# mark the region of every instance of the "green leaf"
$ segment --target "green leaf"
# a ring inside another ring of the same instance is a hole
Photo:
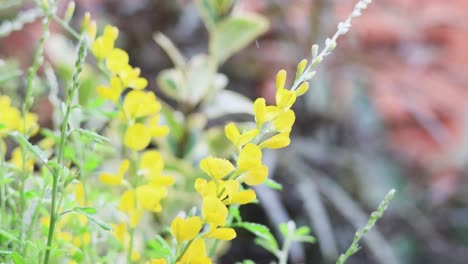
[[[89,220],[93,222],[97,225],[104,230],[108,231],[112,231],[112,227],[106,223],[105,223],[102,221],[83,211],[78,208],[73,209],[73,211],[74,211],[81,214],[86,216]]]
[[[301,226],[303,227],[298,228],[295,233],[295,235],[300,236],[308,235],[310,232],[310,228],[306,226]]]
[[[0,123],[0,130],[4,129],[5,127],[6,129],[6,125],[2,123]]]
[[[243,228],[257,236],[259,238],[261,238],[267,242],[272,248],[277,249],[278,249],[278,244],[275,238],[269,229],[269,228],[263,225],[255,223],[245,222],[244,222],[233,225],[233,227],[239,227]]]
[[[316,242],[316,241],[315,237],[306,235],[304,236],[302,236],[296,237],[293,239],[296,241],[308,243],[312,243],[311,244]]]
[[[12,259],[15,264],[21,264],[25,263],[23,257],[17,252],[13,252],[11,255]]]
[[[250,14],[251,15],[244,15],[241,17],[230,17],[220,23],[215,27],[209,46],[210,54],[215,57],[218,63],[222,63],[228,58],[236,52],[245,47],[268,29],[268,21],[262,16]]]
[[[282,184],[281,184],[274,180],[270,178],[266,178],[268,179],[264,182],[264,184],[272,189],[277,190],[283,190],[283,188]]]
[[[48,158],[46,153],[41,150],[38,146],[34,145],[31,144],[22,134],[15,131],[9,134],[16,139],[19,143],[20,144],[28,149],[28,151],[35,155],[41,162],[46,163],[48,162]]]
[[[39,193],[35,190],[32,190],[28,191],[24,193],[24,197],[27,199],[30,199],[35,198],[39,196]]]
[[[279,224],[279,229],[282,234],[284,237],[288,237],[289,235],[289,229],[288,224],[284,223],[280,223],[282,224]]]
[[[179,101],[183,101],[186,99],[187,95],[184,82],[184,77],[182,71],[178,69],[167,69],[160,72],[156,80],[159,87],[164,94],[170,98]]]
[[[97,212],[97,210],[95,208],[91,207],[77,207],[73,209],[76,211],[77,211],[77,210],[85,213],[88,214],[93,215],[91,214],[96,214]]]
[[[159,235],[157,235],[155,239],[148,242],[148,246],[152,249],[153,254],[152,255],[153,258],[165,258],[169,257],[172,260],[174,257],[170,247],[164,238],[163,238]]]
[[[277,254],[279,250],[278,248],[273,246],[270,242],[264,239],[260,238],[256,238],[254,241],[255,243],[263,248],[268,251],[274,254],[275,255]]]
[[[18,241],[18,236],[7,231],[3,229],[0,229],[0,237],[3,237],[12,241]]]
[[[110,143],[110,140],[107,138],[95,132],[89,130],[81,129],[83,128],[80,128],[73,130],[76,131],[82,135],[89,138],[95,142],[100,143]]]

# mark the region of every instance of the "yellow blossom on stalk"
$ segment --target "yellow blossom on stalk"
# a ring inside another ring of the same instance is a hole
[[[273,120],[273,124],[277,132],[290,132],[295,120],[295,115],[293,111],[292,110],[288,110],[286,111],[281,113]]]
[[[213,179],[221,179],[229,174],[233,171],[235,170],[235,168],[232,164],[232,163],[225,159],[215,158],[214,158],[210,156],[208,157],[203,159],[200,163],[200,168]]]
[[[181,258],[176,264],[210,264],[212,263],[210,259],[207,255],[206,252],[206,248],[205,241],[201,238],[196,238],[189,246],[189,247]]]
[[[156,114],[161,108],[161,104],[158,102],[154,93],[149,92],[145,92],[138,90],[131,90],[126,96],[124,100],[123,107],[123,116],[124,120],[127,119],[134,119],[148,116]]]
[[[243,178],[245,183],[249,185],[257,185],[263,183],[266,179],[268,175],[268,167],[262,164],[262,153],[260,148],[256,144],[249,143],[243,147],[239,154],[239,157],[237,163],[240,172],[244,172]]]
[[[85,200],[85,196],[83,184],[81,182],[77,182],[74,187],[75,191],[75,199],[78,205],[80,206],[84,206],[86,205]]]
[[[226,223],[226,219],[228,215],[228,210],[224,203],[216,197],[214,196],[208,196],[203,199],[202,212],[205,223],[206,222],[215,226],[224,226]]]
[[[167,196],[167,189],[163,187],[148,184],[137,187],[136,191],[137,199],[137,204],[141,206],[144,209],[153,212],[161,212],[162,208],[160,203],[161,199]]]
[[[126,172],[128,171],[130,164],[129,160],[125,159],[126,160],[123,160],[119,166],[119,167],[117,175],[115,175],[107,173],[101,173],[99,176],[99,180],[104,183],[110,185],[120,185],[123,183],[123,179]]]
[[[122,194],[119,205],[118,204],[118,209],[123,212],[128,216],[129,220],[129,226],[132,228],[136,227],[140,220],[143,215],[143,209],[139,207],[136,203],[135,191],[131,190],[127,190]]]
[[[136,124],[130,126],[126,131],[124,138],[124,142],[125,146],[133,150],[139,151],[145,149],[149,144],[151,140],[151,134],[149,129],[144,125],[140,123],[136,123]]]
[[[116,102],[118,101],[120,97],[123,90],[122,84],[121,80],[117,77],[112,77],[110,83],[109,87],[102,85],[97,87],[97,91],[99,96],[105,99],[107,99],[115,103]]]
[[[156,114],[151,117],[150,118],[147,125],[150,130],[152,137],[162,137],[166,136],[169,132],[169,128],[167,126],[161,125],[160,126],[159,121],[160,115]]]
[[[229,180],[222,183],[222,187],[226,196],[225,200],[223,196],[222,198],[224,203],[227,204],[245,204],[250,203],[256,199],[256,195],[255,191],[250,189],[246,190],[242,190],[239,182],[234,180]]]
[[[207,182],[205,179],[197,178],[195,182],[195,186],[194,186],[196,190],[201,196],[203,198],[208,196],[212,196],[216,197],[218,194],[218,187],[214,181]]]
[[[179,243],[186,241],[192,240],[200,231],[202,227],[202,222],[199,216],[190,217],[185,219],[179,216],[172,221],[171,226],[171,230],[177,241]]]
[[[245,132],[241,134],[239,130],[234,123],[229,123],[229,124],[225,126],[225,132],[226,136],[234,145],[238,147],[242,147],[243,146],[249,142],[258,135],[259,131],[258,129],[254,129],[248,130]]]
[[[129,87],[133,89],[140,90],[144,89],[147,86],[148,82],[145,78],[140,77],[140,69],[138,68],[132,68],[129,64],[125,64],[118,72],[118,74],[121,80],[124,87]]]
[[[107,56],[106,61],[106,65],[109,70],[113,73],[116,74],[124,70],[127,65],[128,65],[129,61],[129,57],[126,51],[122,50],[123,49],[113,48]]]
[[[214,228],[204,235],[204,237],[208,238],[212,238],[222,240],[228,241],[233,239],[236,237],[236,233],[234,229],[230,228]]]
[[[143,175],[149,180],[149,184],[155,186],[167,186],[172,185],[175,181],[173,177],[161,174],[164,167],[164,162],[161,155],[158,151],[150,150],[143,153],[140,158],[139,170],[139,174]]]
[[[125,222],[121,222],[118,224],[111,224],[112,229],[113,231],[112,232],[114,236],[121,244],[126,245],[127,245],[130,240],[129,233],[128,235],[127,229],[127,225]]]
[[[115,27],[108,25],[107,25],[104,30],[103,36],[97,37],[92,46],[92,51],[94,55],[98,60],[102,60],[108,57],[114,49],[114,43],[118,36],[118,29]],[[89,24],[85,26],[87,27]]]
[[[290,143],[290,139],[289,132],[283,132],[285,133],[280,133],[275,135],[264,141],[260,143],[259,147],[261,148],[265,148],[276,149],[283,148],[289,145]]]

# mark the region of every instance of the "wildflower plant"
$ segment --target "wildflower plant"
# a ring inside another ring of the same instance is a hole
[[[174,68],[162,71],[156,80],[164,94],[176,102],[172,106],[162,101],[147,88],[148,80],[142,76],[139,68],[131,65],[128,53],[117,46],[119,29],[109,24],[101,29],[88,12],[81,20],[81,28],[78,32],[69,24],[74,15],[75,4],[70,2],[63,17],[56,14],[57,4],[51,0],[35,0],[36,8],[18,15],[18,20],[0,25],[0,36],[5,35],[42,16],[42,33],[31,66],[26,73],[15,73],[4,80],[25,76],[24,100],[18,105],[7,95],[0,95],[0,207],[2,215],[0,230],[0,259],[10,263],[86,263],[115,262],[123,258],[128,263],[212,263],[217,256],[220,243],[236,239],[236,228],[243,228],[256,235],[256,242],[275,256],[279,263],[286,263],[292,241],[315,243],[308,227],[297,227],[292,221],[279,226],[285,242],[281,245],[266,226],[241,220],[240,205],[257,202],[257,196],[253,186],[275,183],[268,178],[268,168],[262,158],[265,149],[280,149],[289,146],[296,114],[292,108],[297,100],[307,92],[316,67],[335,49],[337,38],[349,30],[353,18],[359,16],[371,1],[361,0],[347,19],[338,25],[338,30],[320,51],[318,44],[311,47],[311,59],[299,61],[293,82],[288,84],[286,70],[280,70],[276,77],[275,103],[269,106],[263,97],[252,102],[233,92],[226,91],[227,77],[218,71],[220,65],[267,30],[269,22],[261,15],[236,12],[233,0],[195,0],[196,5],[209,34],[208,52],[186,59],[163,33],[154,34],[155,41],[163,48],[174,63]],[[60,82],[44,58],[44,45],[50,34],[50,23],[58,23],[76,42],[76,57],[68,75]],[[253,115],[253,123],[229,123],[218,129],[229,143],[219,155],[210,151],[209,142],[204,136],[210,132],[204,128],[208,119],[240,110],[213,111],[211,105],[221,98],[250,106],[250,110],[240,109]],[[54,107],[54,120],[58,121],[53,128],[39,128],[38,115],[30,111],[41,82],[49,83],[48,97]],[[357,250],[357,242],[381,216],[391,198],[389,195],[363,231],[359,231],[350,249],[337,262],[342,263]],[[187,192],[191,200],[170,212],[176,199],[167,194],[173,191]],[[168,215],[170,222],[154,220],[153,215]],[[44,81],[37,73],[42,66],[47,77]],[[157,228],[149,230],[143,224],[148,221]],[[104,159],[112,159],[112,167],[106,168]],[[98,81],[86,82],[89,75],[96,76]],[[196,192],[199,202],[191,201]],[[59,97],[59,88],[65,92]]]

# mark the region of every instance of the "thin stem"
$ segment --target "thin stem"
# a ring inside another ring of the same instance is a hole
[[[287,235],[282,249],[279,253],[277,257],[279,258],[279,260],[278,264],[287,264],[288,256],[289,251],[292,243],[291,237]]]
[[[361,239],[364,235],[368,233],[375,224],[382,216],[385,210],[387,209],[388,205],[393,198],[396,191],[393,189],[388,192],[388,193],[378,207],[377,210],[372,213],[367,224],[366,224],[364,228],[360,229],[356,232],[352,243],[345,253],[340,256],[336,263],[337,264],[344,264],[348,258],[354,254],[360,249],[358,244]]]
[[[72,28],[62,19],[55,14],[51,14],[52,19],[57,23],[63,27],[66,31],[76,39],[79,40],[81,37],[81,35],[76,31]]]
[[[71,87],[68,91],[66,102],[66,110],[62,125],[61,126],[61,136],[58,150],[57,163],[62,166],[66,141],[68,137],[68,122],[72,111],[74,107],[73,102],[74,97],[79,86],[79,78],[87,52],[87,38],[85,34],[81,39],[79,45],[78,57],[75,65],[75,69],[73,74]],[[44,264],[48,264],[49,262],[56,222],[58,218],[56,205],[58,198],[58,184],[60,179],[61,169],[60,167],[55,167],[53,173],[52,202],[51,206],[49,230],[45,255]]]

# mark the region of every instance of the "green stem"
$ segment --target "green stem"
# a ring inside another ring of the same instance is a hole
[[[279,260],[278,264],[287,264],[288,256],[289,251],[291,246],[292,241],[289,235],[285,239],[285,241],[282,249],[277,256]]]
[[[61,134],[57,159],[58,166],[62,166],[64,154],[65,144],[68,137],[68,122],[72,111],[74,107],[73,102],[74,97],[79,86],[79,78],[87,52],[87,37],[83,36],[80,41],[79,45],[78,58],[75,64],[75,69],[73,74],[71,87],[68,91],[66,102],[66,112],[61,127]],[[52,201],[51,208],[49,229],[46,250],[44,260],[44,264],[48,264],[49,262],[56,222],[58,218],[56,205],[58,198],[58,184],[60,179],[61,167],[55,167],[53,174]]]

